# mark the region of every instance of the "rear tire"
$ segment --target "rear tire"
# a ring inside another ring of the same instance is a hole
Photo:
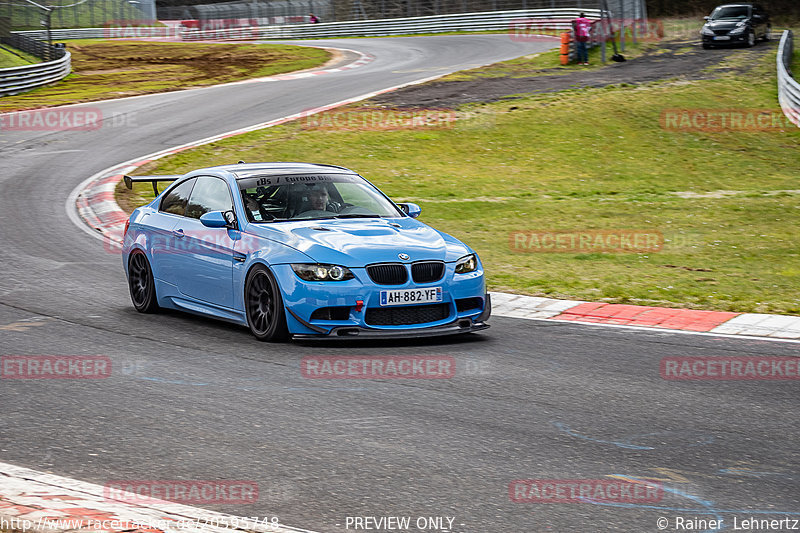
[[[702,48],[707,50],[712,48],[711,45],[704,43],[702,44]]]
[[[270,271],[264,265],[255,265],[248,274],[245,285],[244,300],[248,325],[253,335],[260,341],[275,342],[284,342],[289,336],[281,293],[276,281]]]
[[[763,41],[766,42],[767,42],[771,41],[771,27],[768,26],[765,31],[765,33],[763,37]]]
[[[138,250],[134,250],[130,255],[128,263],[128,276],[129,288],[132,302],[137,311],[141,313],[154,313],[159,309],[152,270],[145,254]]]

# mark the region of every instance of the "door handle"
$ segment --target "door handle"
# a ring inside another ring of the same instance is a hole
[[[183,238],[185,235],[183,230],[182,229],[172,230],[173,235],[179,238]]]

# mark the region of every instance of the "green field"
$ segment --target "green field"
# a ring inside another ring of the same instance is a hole
[[[185,88],[211,85],[295,71],[320,66],[330,58],[330,52],[315,48],[269,44],[150,42],[93,39],[68,41],[67,48],[72,55],[73,73],[59,83],[14,96],[4,97],[0,103],[0,111],[7,111],[91,101],[175,90]]]
[[[491,289],[552,297],[747,312],[800,313],[800,244],[796,229],[800,216],[800,186],[798,182],[800,130],[779,120],[758,131],[673,131],[661,127],[662,112],[669,109],[735,109],[775,111],[778,118],[774,52],[752,60],[746,75],[732,71],[715,80],[662,82],[636,87],[613,87],[524,96],[511,102],[464,106],[457,111],[457,120],[440,129],[413,128],[390,131],[339,131],[315,127],[310,119],[240,136],[167,157],[139,170],[143,173],[181,173],[200,167],[238,161],[307,161],[343,165],[357,170],[396,200],[417,201],[423,208],[421,220],[461,238],[478,250],[485,264]],[[654,253],[536,253],[542,249],[514,249],[512,231],[633,229],[660,232],[664,237],[663,249]],[[377,111],[354,111],[354,121],[376,126],[375,119],[357,114]]]
[[[5,45],[0,50],[0,68],[8,68],[27,65],[37,63],[43,61],[33,56],[12,48]]]

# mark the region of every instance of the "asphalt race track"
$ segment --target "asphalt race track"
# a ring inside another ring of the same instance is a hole
[[[464,338],[382,343],[269,345],[257,342],[246,329],[183,314],[140,315],[131,306],[119,256],[71,222],[63,205],[77,184],[100,170],[138,156],[414,80],[547,49],[548,42],[514,43],[505,35],[326,40],[325,45],[362,51],[376,56],[368,65],[331,75],[277,82],[241,84],[90,104],[109,117],[126,115],[122,123],[84,132],[0,132],[0,355],[107,355],[114,363],[111,378],[98,380],[0,380],[0,461],[101,484],[111,480],[247,480],[259,483],[258,503],[206,507],[243,516],[275,516],[288,525],[324,532],[345,531],[346,517],[454,517],[453,533],[569,531],[655,531],[658,517],[722,518],[730,530],[735,518],[800,518],[798,381],[666,381],[659,374],[659,360],[671,356],[799,356],[798,344],[494,317],[489,331]],[[425,355],[454,357],[457,371],[452,379],[410,380],[312,380],[301,377],[300,360],[307,355]],[[661,479],[663,492],[657,501],[632,505],[516,503],[509,497],[509,482],[521,479],[620,479]]]

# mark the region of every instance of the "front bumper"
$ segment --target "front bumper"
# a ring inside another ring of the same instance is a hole
[[[748,34],[746,31],[745,33],[733,35],[726,35],[730,39],[718,40],[714,38],[720,36],[713,36],[703,35],[702,40],[703,44],[711,46],[726,46],[747,44]]]
[[[322,330],[316,334],[294,334],[292,339],[303,340],[312,340],[351,339],[355,338],[366,339],[393,339],[441,336],[469,333],[484,330],[490,327],[485,321],[491,316],[491,299],[488,292],[485,296],[485,304],[483,312],[476,318],[459,318],[450,323],[437,326],[402,329],[381,329],[357,326],[336,326],[326,333]],[[307,327],[317,329],[311,324],[305,323]]]
[[[336,339],[340,340],[357,338],[362,339],[390,339],[417,338],[470,333],[490,328],[488,324],[474,322],[468,318],[458,320],[454,323],[448,325],[400,330],[384,330],[371,328],[353,327],[345,326],[335,327],[327,334],[314,335],[308,334],[294,334],[292,339],[303,340],[327,340]]]
[[[301,280],[288,265],[274,265],[272,270],[281,288],[289,331],[294,336],[379,336],[384,338],[451,334],[471,331],[479,327],[480,319],[489,308],[482,265],[474,272],[454,275],[455,263],[447,263],[445,275],[438,281],[427,283],[416,283],[409,279],[405,285],[378,285],[371,281],[364,268],[350,268],[355,278],[339,282],[309,282]],[[382,290],[408,289],[427,290],[436,287],[441,287],[441,301],[403,305],[381,305],[380,296]],[[464,319],[468,319],[471,324],[467,328]]]

